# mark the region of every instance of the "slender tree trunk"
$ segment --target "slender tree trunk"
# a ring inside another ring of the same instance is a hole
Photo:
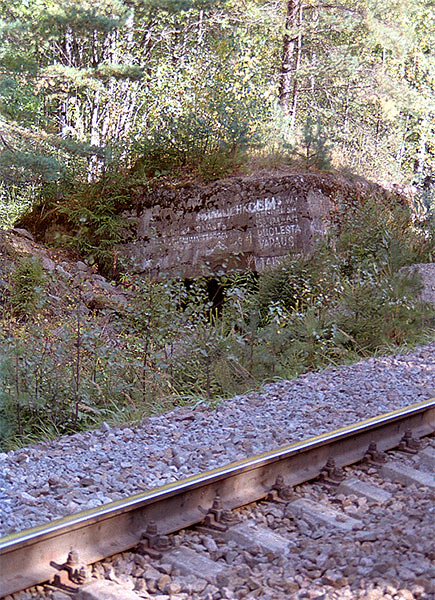
[[[80,386],[80,374],[81,352],[81,325],[80,314],[81,294],[81,290],[79,287],[79,293],[77,303],[77,312],[76,316],[77,320],[76,325],[76,352],[75,375],[75,409],[74,424],[76,425],[78,421]]]
[[[300,13],[301,5],[300,0],[288,0],[285,25],[285,31],[282,46],[282,55],[278,95],[279,103],[282,108],[284,113],[288,114],[294,98],[294,82],[293,84],[295,66],[297,61],[298,40],[299,38],[298,24],[300,19]]]
[[[310,78],[310,91],[313,95],[315,90],[316,78],[315,71],[317,67],[318,59],[316,48],[317,47],[314,43],[311,52],[311,57],[310,64],[312,72]],[[312,27],[314,40],[317,32],[318,23],[319,19],[319,13],[316,8],[311,14]]]
[[[381,117],[380,108],[378,105],[377,109],[376,118],[375,139],[375,148],[376,152],[378,150],[380,133]]]
[[[291,109],[291,123],[290,127],[293,132],[295,126],[296,116],[298,97],[298,75],[301,63],[302,47],[302,4],[299,4],[298,11],[298,18],[297,25],[298,29],[296,41],[296,48],[295,61],[293,71],[293,84],[292,88]]]
[[[396,155],[396,160],[398,164],[399,169],[403,168],[402,167],[403,161],[405,155],[406,147],[406,137],[408,132],[410,117],[409,112],[406,116],[405,125],[404,127],[402,139],[400,147]]]
[[[349,108],[350,110],[349,93],[350,93],[349,88],[348,88],[345,93],[344,103],[344,107],[343,128],[343,132],[346,133],[348,132],[349,124]]]
[[[425,116],[421,125],[420,130],[419,150],[415,164],[415,172],[421,181],[423,176],[425,167],[426,153],[427,137],[429,118]]]
[[[201,46],[203,41],[204,27],[203,28],[204,15],[204,11],[202,8],[199,12],[198,20],[197,41],[198,46]]]
[[[59,128],[59,134],[64,138],[68,136],[71,131],[71,123],[69,95],[64,99],[60,100],[58,112]],[[73,48],[73,35],[71,27],[66,27],[63,43],[63,56],[60,54],[60,62],[70,67],[74,67]]]
[[[19,364],[18,353],[15,356],[15,375],[16,397],[16,407],[17,417],[18,435],[21,436],[23,432],[22,430],[21,415],[20,395],[19,372]]]
[[[100,93],[97,89],[92,99],[91,108],[90,137],[90,144],[94,146],[99,146],[101,142],[101,134],[99,125],[100,117]],[[93,181],[97,177],[101,167],[101,161],[96,154],[90,157],[88,164],[88,181]]]
[[[148,351],[148,340],[147,338],[143,351],[142,372],[142,395],[144,402],[146,398],[147,385],[146,376],[147,369]]]

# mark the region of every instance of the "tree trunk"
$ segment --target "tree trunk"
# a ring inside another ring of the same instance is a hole
[[[300,8],[300,0],[288,0],[285,27],[285,33],[283,38],[279,88],[278,97],[280,106],[285,114],[288,114],[294,94],[293,85],[294,69],[297,58],[295,56],[297,49],[298,34],[297,30]]]
[[[296,46],[296,50],[294,66],[293,71],[293,80],[291,104],[291,121],[290,128],[292,132],[295,127],[296,115],[298,96],[298,73],[300,68],[302,51],[302,4],[299,4],[298,11],[297,31]]]
[[[420,181],[422,180],[425,169],[426,152],[426,148],[428,128],[429,119],[426,115],[422,121],[420,129],[420,136],[418,154],[415,163],[414,169]]]
[[[316,80],[315,71],[317,67],[318,59],[316,48],[318,47],[314,43],[311,50],[311,57],[310,64],[312,72],[310,78],[310,91],[313,95],[315,91]],[[318,25],[319,19],[319,13],[317,9],[314,9],[311,14],[312,29],[313,33],[314,39],[316,39]]]
[[[396,160],[398,164],[399,169],[402,169],[403,160],[405,156],[406,148],[406,138],[408,134],[409,130],[410,114],[409,116],[409,112],[406,116],[401,143],[396,155]]]
[[[71,121],[69,101],[70,100],[69,95],[65,98],[60,100],[58,109],[59,133],[60,137],[66,138],[71,132]],[[63,43],[63,57],[60,57],[60,62],[69,67],[73,67],[74,63],[73,54],[73,35],[71,27],[67,26],[65,32]]]
[[[204,11],[202,8],[199,12],[198,19],[197,40],[198,47],[199,46],[201,46],[203,42],[204,26],[203,28],[204,16]]]
[[[100,120],[100,92],[97,90],[94,95],[91,102],[90,138],[90,144],[93,146],[100,146],[101,141]],[[90,182],[95,180],[101,171],[102,163],[96,154],[94,154],[89,158],[88,165],[88,181]]]

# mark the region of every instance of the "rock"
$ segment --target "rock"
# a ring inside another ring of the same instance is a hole
[[[399,589],[396,595],[394,596],[395,600],[415,600],[414,595],[412,592],[406,589]]]
[[[412,275],[417,273],[420,279],[422,285],[422,289],[420,293],[420,300],[435,305],[435,263],[421,263],[419,264],[415,264],[400,270],[403,272],[408,272]]]
[[[56,266],[53,260],[52,261],[49,257],[43,256],[42,259],[42,265],[45,270],[52,271],[54,270]]]
[[[156,569],[150,566],[148,566],[145,571],[144,570],[143,577],[148,581],[158,581],[161,576],[161,573]]]
[[[82,477],[80,480],[80,485],[85,487],[94,485],[95,484],[95,480],[91,477],[85,476],[87,477]]]
[[[165,584],[163,591],[167,594],[171,596],[180,593],[181,589],[181,585],[178,583],[169,582],[166,586]]]
[[[55,271],[61,275],[64,279],[68,280],[72,278],[72,275],[66,270],[62,264],[59,264],[55,266]]]
[[[21,499],[25,505],[36,506],[39,504],[39,500],[32,495],[24,491],[21,494]]]
[[[283,587],[286,592],[291,593],[297,592],[300,588],[300,587],[295,581],[291,580],[281,581],[281,586]]]
[[[326,235],[331,219],[331,214],[337,203],[337,195],[331,194],[323,178],[311,174],[302,180],[295,174],[267,176],[269,192],[258,189],[258,179],[250,177],[229,180],[177,190],[176,203],[166,201],[165,190],[153,192],[153,198],[146,201],[153,207],[142,211],[136,226],[136,239],[117,248],[122,254],[131,260],[138,272],[155,273],[181,273],[185,277],[191,277],[208,271],[215,272],[221,269],[253,267],[258,272],[280,263],[290,251],[310,251],[318,236]],[[343,181],[339,185],[335,179],[335,185],[346,187]]]
[[[71,600],[71,596],[70,596],[67,594],[60,591],[55,591],[52,593],[51,600]]]
[[[144,579],[142,578],[137,578],[135,584],[134,591],[142,592],[147,591],[147,585]]]
[[[160,577],[157,582],[157,586],[160,591],[165,591],[165,587],[171,583],[171,579],[169,575],[165,574]]]
[[[75,597],[76,600],[139,600],[140,597],[133,591],[128,590],[116,583],[105,580],[95,580],[81,586]]]
[[[17,235],[21,237],[23,237],[30,240],[34,242],[34,237],[32,233],[27,230],[23,228],[13,228],[11,231]]]
[[[205,537],[202,542],[204,546],[210,553],[215,552],[218,550],[217,544],[216,543],[214,539],[210,537]]]

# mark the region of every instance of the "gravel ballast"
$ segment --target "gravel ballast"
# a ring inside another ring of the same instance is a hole
[[[354,364],[303,375],[291,381],[282,381],[267,385],[261,390],[221,402],[215,411],[200,405],[195,408],[179,408],[169,413],[149,418],[138,426],[114,428],[105,425],[98,430],[81,433],[6,453],[0,453],[0,471],[3,475],[0,490],[0,536],[47,522],[57,518],[106,503],[262,452],[332,430],[376,415],[435,397],[435,342],[405,354],[368,359]]]

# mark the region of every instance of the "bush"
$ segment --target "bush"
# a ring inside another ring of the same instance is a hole
[[[160,121],[155,127],[138,138],[133,151],[136,163],[133,172],[142,172],[149,176],[154,176],[169,172],[173,173],[187,166],[205,180],[214,180],[224,176],[231,172],[240,164],[241,158],[248,148],[255,145],[256,137],[253,128],[253,108],[242,103],[229,107],[224,101],[215,101],[208,111],[201,107],[194,107],[179,114],[169,111],[160,115]]]
[[[36,186],[30,184],[24,185],[7,185],[3,182],[0,181],[0,228],[8,229],[14,226],[14,224],[21,215],[30,208],[34,200],[36,191]]]
[[[340,289],[340,284],[342,261],[332,248],[328,241],[319,244],[311,257],[302,255],[289,257],[280,265],[273,269],[266,272],[260,277],[258,298],[261,315],[266,319],[271,306],[278,304],[288,312],[298,312],[307,310],[310,306],[318,306],[327,307]]]
[[[116,266],[115,245],[122,241],[125,224],[120,212],[129,205],[128,189],[125,188],[125,181],[123,177],[110,172],[104,175],[97,182],[85,184],[77,184],[73,193],[69,195],[68,200],[58,208],[59,213],[66,216],[73,233],[65,240],[72,245],[87,259],[89,263],[98,265],[102,273],[114,276],[116,275]]]
[[[56,224],[63,233],[59,233],[56,243],[73,247],[92,265],[96,264],[105,275],[114,276],[117,268],[115,246],[125,238],[126,223],[121,214],[130,204],[130,188],[124,176],[109,170],[98,181],[87,183],[80,180],[66,177],[58,182],[44,185],[39,192],[36,203],[31,210],[20,218],[18,225],[40,233],[44,232],[46,226]]]
[[[291,257],[280,266],[264,274],[260,279],[258,301],[263,324],[278,324],[283,338],[284,329],[289,343],[278,354],[287,352],[287,358],[312,368],[326,360],[342,360],[347,353],[366,355],[392,344],[413,343],[424,335],[424,329],[433,327],[433,307],[420,305],[417,298],[420,287],[417,278],[407,276],[402,267],[417,262],[423,262],[430,257],[431,249],[424,231],[417,229],[406,210],[380,206],[368,200],[352,212],[343,215],[341,228],[336,237],[319,245],[311,257]]]
[[[45,282],[42,265],[41,261],[35,257],[31,256],[25,256],[20,258],[16,267],[10,277],[9,286],[9,295],[7,303],[13,314],[25,318],[35,314],[43,306],[43,298],[42,294]]]
[[[430,255],[432,251],[430,239],[435,240],[425,229],[425,224],[419,225],[413,222],[410,211],[407,207],[387,206],[373,199],[368,199],[355,209],[349,209],[345,206],[339,216],[340,228],[337,236],[336,247],[337,253],[343,261],[343,268],[350,274],[362,269],[375,270],[384,270],[387,274],[392,274],[402,267],[417,262],[425,262],[430,260]]]

